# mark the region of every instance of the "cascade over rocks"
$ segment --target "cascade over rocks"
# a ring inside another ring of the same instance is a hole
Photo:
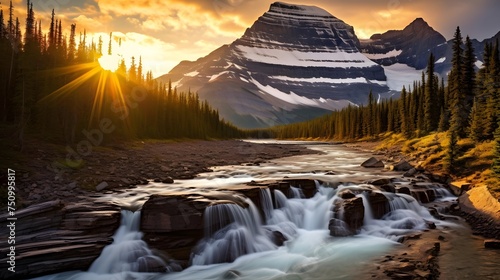
[[[141,230],[144,234],[143,239],[151,247],[164,253],[173,259],[178,260],[183,267],[189,266],[192,250],[204,236],[207,227],[216,228],[221,228],[232,222],[223,217],[209,225],[204,224],[205,211],[208,207],[220,204],[234,204],[247,209],[248,203],[244,200],[249,198],[257,208],[262,219],[265,217],[263,202],[260,195],[261,189],[270,189],[272,196],[272,201],[275,201],[274,190],[278,190],[291,197],[291,187],[295,186],[301,189],[306,198],[311,198],[316,191],[316,181],[308,179],[286,179],[281,181],[253,182],[204,192],[200,191],[170,192],[152,195],[142,207],[141,224]],[[287,240],[283,233],[276,231],[270,233],[275,244],[280,247]]]

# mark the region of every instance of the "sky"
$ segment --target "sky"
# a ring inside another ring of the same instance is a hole
[[[195,60],[204,56],[224,44],[229,44],[239,37],[264,13],[274,1],[260,0],[34,0],[35,17],[42,20],[42,26],[48,30],[50,15],[53,8],[57,18],[62,20],[64,32],[69,35],[70,24],[76,23],[78,32],[87,31],[87,42],[93,38],[96,42],[101,35],[105,43],[109,40],[109,33],[113,32],[113,51],[122,54],[128,64],[133,55],[137,59],[141,55],[144,69],[153,71],[154,78],[165,74],[182,60]],[[461,28],[462,34],[481,40],[491,37],[500,31],[500,1],[496,0],[354,0],[347,1],[333,0],[285,0],[289,3],[319,6],[345,22],[353,26],[358,38],[368,38],[375,33],[382,33],[388,30],[401,30],[418,17],[422,17],[429,25],[451,40],[457,24]],[[26,0],[13,0],[16,15],[24,22]],[[4,14],[8,14],[8,0],[0,1]],[[118,47],[119,38],[121,38],[122,46]]]

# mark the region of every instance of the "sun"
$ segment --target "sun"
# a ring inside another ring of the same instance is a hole
[[[105,70],[112,71],[110,72],[115,72],[117,69],[119,65],[121,58],[119,55],[102,55],[98,60],[100,66]]]

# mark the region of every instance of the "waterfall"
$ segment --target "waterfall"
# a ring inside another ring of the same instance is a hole
[[[261,188],[259,191],[259,196],[261,201],[262,209],[264,213],[265,217],[266,220],[270,219],[272,215],[273,207],[272,200],[269,188]]]
[[[301,188],[297,187],[295,187],[291,186],[289,191],[290,193],[290,197],[293,198],[305,198],[305,196]]]
[[[207,207],[205,211],[205,226],[206,224],[205,238],[200,242],[192,255],[191,261],[193,265],[203,265],[219,263],[230,262],[243,255],[276,249],[277,247],[266,233],[264,229],[257,209],[250,199],[245,199],[249,206],[245,208],[235,204],[220,204]]]
[[[163,271],[168,270],[164,261],[160,258],[154,255],[142,239],[142,234],[139,230],[140,220],[140,211],[133,212],[126,210],[121,210],[121,224],[119,228],[113,236],[113,243],[105,247],[99,257],[94,261],[88,271],[99,274],[111,274],[125,271],[142,272],[146,272],[152,268],[155,268],[154,271]]]

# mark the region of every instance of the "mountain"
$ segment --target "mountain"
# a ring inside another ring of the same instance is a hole
[[[203,99],[219,110],[220,115],[225,119],[242,128],[258,128],[307,120],[352,104],[366,104],[371,90],[377,99],[398,95],[403,86],[411,85],[415,80],[420,80],[422,71],[427,65],[430,52],[435,55],[435,71],[446,80],[451,67],[452,43],[421,18],[417,18],[402,30],[393,30],[380,34],[374,34],[370,39],[359,40],[355,34],[354,28],[319,7],[276,2],[238,39],[231,44],[222,46],[206,56],[194,61],[183,61],[158,80],[166,83],[170,81],[181,91],[195,91]],[[472,39],[477,59],[476,66],[481,68],[484,45],[488,42],[493,42],[500,37],[500,32],[482,42]]]
[[[383,66],[388,79],[388,83],[391,88],[401,88],[402,84],[395,86],[391,86],[395,79],[401,79],[397,76],[412,76],[418,79],[419,72],[425,69],[428,63],[428,59],[431,52],[433,53],[436,59],[435,64],[435,71],[446,80],[447,75],[451,68],[452,50],[452,40],[446,41],[445,37],[431,27],[421,18],[417,18],[402,30],[394,30],[388,31],[382,34],[375,34],[366,40],[361,40],[361,52],[375,62]],[[476,65],[478,69],[483,65],[483,54],[485,43],[493,43],[500,38],[500,31],[497,34],[490,38],[480,41],[475,39],[471,39],[472,44],[476,55]]]
[[[397,63],[405,64],[416,69],[423,69],[427,66],[429,54],[431,50],[441,49],[441,54],[446,48],[446,41],[445,37],[431,27],[421,18],[417,18],[402,30],[394,30],[388,31],[382,34],[375,34],[371,36],[369,40],[363,40],[361,43],[361,50],[365,55],[381,65],[391,65]]]
[[[387,85],[386,76],[382,67],[358,51],[361,45],[352,27],[324,10],[315,6],[295,5],[276,2],[238,39],[231,44],[223,46],[208,55],[193,62],[184,61],[158,80],[166,82],[171,81],[180,91],[197,91],[201,99],[208,100],[211,105],[219,110],[220,116],[243,128],[255,128],[306,120],[346,106],[351,103],[366,104],[370,90],[379,98],[389,97],[393,93]]]

